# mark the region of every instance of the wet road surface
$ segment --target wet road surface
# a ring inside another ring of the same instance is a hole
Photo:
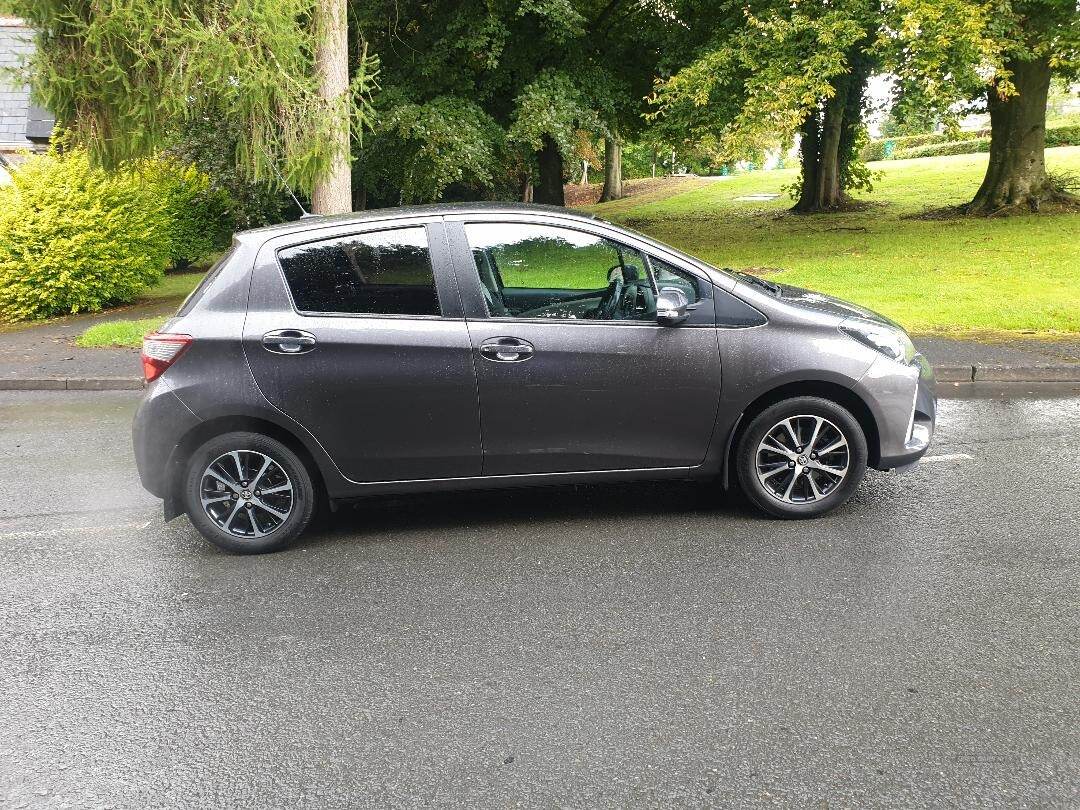
[[[254,558],[226,557],[201,540],[184,518],[163,525],[158,503],[138,488],[128,443],[135,393],[2,393],[0,402],[0,807],[292,807],[560,805],[1075,805],[1080,795],[1080,517],[1080,398],[943,401],[933,457],[905,476],[871,473],[850,505],[815,523],[782,523],[760,518],[740,501],[691,484],[629,485],[386,499],[339,515],[294,551]]]

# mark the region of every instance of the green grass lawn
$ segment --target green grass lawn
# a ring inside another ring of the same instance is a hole
[[[925,210],[963,203],[972,197],[986,168],[987,154],[879,162],[870,166],[883,173],[872,193],[860,195],[870,206],[864,211],[808,216],[788,213],[792,201],[781,189],[795,180],[796,170],[757,172],[717,180],[661,200],[636,201],[632,198],[587,207],[602,217],[637,229],[721,267],[773,268],[762,273],[771,279],[833,294],[878,310],[918,333],[1080,333],[1080,214],[1026,215],[995,219],[929,220],[910,218]],[[1050,172],[1080,174],[1080,146],[1047,149],[1047,165]],[[737,196],[777,192],[783,196],[771,201],[736,201]]]
[[[111,321],[97,324],[89,328],[75,340],[77,346],[84,348],[128,347],[132,348],[141,347],[144,335],[154,331],[167,319],[163,317],[143,318],[145,319]]]
[[[182,300],[195,288],[205,275],[205,269],[194,272],[167,274],[156,284],[148,289],[140,295],[138,301],[152,301],[166,299],[173,299]]]

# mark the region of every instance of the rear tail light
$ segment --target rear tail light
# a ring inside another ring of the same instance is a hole
[[[141,355],[144,377],[148,383],[158,378],[178,359],[192,342],[192,336],[179,334],[153,333],[144,337]]]

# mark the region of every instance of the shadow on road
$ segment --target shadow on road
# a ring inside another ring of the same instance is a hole
[[[384,539],[386,535],[467,527],[493,528],[503,525],[524,525],[545,526],[579,520],[621,522],[634,517],[666,517],[679,521],[690,515],[722,514],[737,519],[763,519],[737,491],[726,492],[716,483],[662,482],[574,485],[465,492],[372,497],[341,505],[336,513],[324,513],[305,541],[307,545],[329,542],[348,536],[350,541]]]

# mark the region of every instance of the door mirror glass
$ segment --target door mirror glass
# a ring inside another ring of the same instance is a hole
[[[689,316],[688,307],[690,303],[685,292],[681,289],[676,287],[662,287],[659,291],[656,303],[657,320],[661,325],[674,326],[687,320]]]

